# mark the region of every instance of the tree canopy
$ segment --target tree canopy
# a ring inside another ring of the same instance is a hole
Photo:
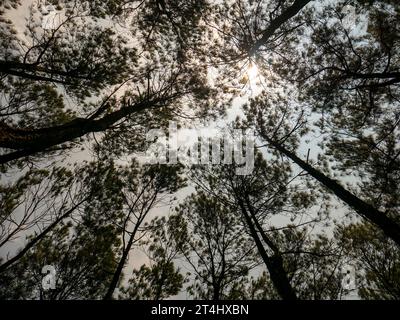
[[[400,193],[400,4],[393,0],[225,0],[171,0],[91,1],[77,0],[21,1],[1,0],[0,7],[0,299],[135,299],[159,300],[180,297],[211,300],[260,299],[344,299],[354,295],[360,299],[399,299]],[[214,161],[191,163],[175,160],[174,139],[185,137],[185,128],[205,128],[200,139],[192,135],[190,154]],[[54,286],[48,289],[42,282],[49,266],[54,270]],[[235,140],[235,149],[214,142],[222,136]],[[251,151],[246,168],[236,160]],[[161,146],[148,162],[150,146]],[[355,286],[346,285],[349,267]],[[177,131],[155,136],[151,133],[168,132],[172,124]],[[211,147],[197,143],[205,139],[214,143]]]

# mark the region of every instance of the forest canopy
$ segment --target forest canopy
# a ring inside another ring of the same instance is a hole
[[[0,299],[80,300],[87,299],[161,300],[170,298],[216,300],[281,300],[400,299],[400,2],[393,0],[127,0],[88,1],[70,0],[0,0]],[[173,149],[175,141],[187,137],[190,148]],[[197,162],[183,161],[184,154],[202,158]]]

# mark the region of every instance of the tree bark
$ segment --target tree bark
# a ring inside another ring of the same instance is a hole
[[[298,12],[310,2],[313,0],[295,0],[293,4],[288,8],[282,12],[283,13],[271,21],[267,29],[263,33],[262,37],[256,41],[252,47],[249,52],[250,56],[254,55],[260,48],[262,46],[266,44],[269,39],[275,32],[279,28],[290,19],[295,16]]]
[[[353,194],[341,186],[339,183],[328,177],[304,161],[288,150],[282,145],[264,137],[265,140],[274,148],[289,158],[333,193],[339,198],[355,210],[357,213],[371,222],[381,229],[385,234],[387,236],[393,240],[396,244],[400,246],[400,226],[394,221],[393,221],[382,212]]]
[[[131,235],[126,247],[123,252],[123,254],[120,260],[116,270],[113,275],[113,277],[109,287],[106,294],[103,299],[106,300],[111,300],[114,292],[117,286],[122,273],[124,267],[133,244],[135,236],[139,226],[139,224],[136,224],[134,230]]]
[[[254,240],[257,248],[268,270],[272,282],[280,297],[284,300],[297,300],[296,294],[291,285],[288,278],[285,270],[284,270],[282,257],[276,252],[272,257],[269,256],[264,247],[250,216],[247,211],[242,201],[239,199],[239,205],[250,231],[250,233]],[[261,234],[263,233],[261,230]]]
[[[156,199],[158,192],[155,193],[150,201],[148,208],[143,212],[139,216],[139,217],[131,234],[128,242],[126,247],[124,248],[123,253],[116,270],[113,275],[113,277],[109,287],[103,299],[104,300],[111,300],[115,290],[116,289],[124,267],[128,257],[130,251],[134,242],[135,237],[143,221],[151,209]],[[138,199],[135,201],[138,201],[139,197]]]
[[[176,95],[170,95],[172,96],[151,99],[142,101],[138,103],[127,106],[106,115],[99,119],[81,118],[77,118],[65,124],[48,128],[34,129],[26,129],[12,128],[4,123],[0,123],[0,147],[5,148],[13,149],[18,151],[13,152],[0,156],[0,165],[10,161],[18,159],[25,156],[29,156],[39,152],[44,151],[49,148],[67,142],[72,141],[77,138],[81,137],[88,133],[99,132],[104,131],[120,120],[134,113],[142,111],[146,109],[153,108],[163,105],[170,100],[176,97]]]
[[[86,80],[88,81],[93,80],[88,76],[79,74],[78,72],[72,71],[64,71],[57,69],[51,69],[39,66],[39,63],[29,63],[14,61],[10,61],[0,60],[0,73],[6,74],[22,78],[38,81],[51,82],[63,84],[65,85],[72,84],[71,80]]]

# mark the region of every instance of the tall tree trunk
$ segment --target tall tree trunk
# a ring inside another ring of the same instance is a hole
[[[282,145],[264,137],[265,140],[274,148],[289,158],[293,161],[309,174],[317,180],[332,192],[339,198],[355,210],[359,214],[377,226],[390,238],[400,246],[400,227],[396,222],[392,220],[383,213],[342,187],[339,183],[328,177],[321,172],[314,168],[309,164],[298,157],[294,153],[289,151]]]
[[[254,55],[259,49],[262,46],[266,44],[269,39],[275,32],[278,29],[285,23],[293,17],[304,7],[312,0],[296,0],[291,6],[282,12],[283,13],[271,21],[267,29],[263,33],[261,38],[255,42],[249,52],[250,56]]]
[[[123,253],[116,270],[113,275],[113,277],[106,294],[103,299],[106,300],[111,300],[114,292],[117,286],[130,251],[134,242],[135,237],[142,223],[147,215],[151,209],[157,197],[158,192],[155,192],[151,200],[150,201],[149,205],[145,211],[142,211],[138,218],[134,228],[132,232],[126,247],[124,248]],[[138,201],[139,197],[138,199],[135,201]]]
[[[213,290],[213,295],[212,300],[217,301],[221,300],[220,299],[220,285],[218,281],[217,283],[215,283],[213,287],[214,287]]]
[[[282,257],[278,254],[275,253],[271,258],[266,251],[255,227],[250,216],[245,207],[243,202],[239,199],[239,205],[241,209],[243,215],[249,228],[251,235],[255,242],[257,248],[268,270],[272,282],[280,297],[284,300],[296,300],[297,298],[295,292],[292,287],[289,281],[285,270],[284,270]]]
[[[36,129],[26,129],[12,128],[4,123],[0,123],[0,147],[5,148],[13,149],[18,151],[0,156],[0,164],[1,164],[40,152],[60,144],[71,141],[75,139],[83,136],[88,133],[104,131],[122,119],[134,113],[164,105],[170,100],[174,99],[177,95],[170,95],[172,96],[151,99],[142,101],[122,108],[118,110],[108,114],[97,120],[89,118],[77,118],[65,124],[48,128]]]
[[[123,254],[115,271],[111,282],[106,294],[103,299],[106,300],[111,300],[114,292],[117,286],[122,273],[124,267],[133,244],[135,236],[139,226],[139,224],[136,224],[134,230],[131,235],[128,242],[126,247],[123,252]]]

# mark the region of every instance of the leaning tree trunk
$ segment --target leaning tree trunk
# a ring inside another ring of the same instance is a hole
[[[106,130],[119,121],[132,114],[148,109],[164,105],[168,101],[174,99],[177,95],[171,95],[171,96],[146,100],[127,106],[106,115],[99,119],[85,118],[77,118],[65,124],[48,128],[34,129],[27,129],[13,128],[4,123],[0,123],[0,147],[17,150],[0,156],[0,164],[2,164],[41,152],[60,144],[72,141],[89,133],[96,132],[101,132]]]
[[[255,242],[257,248],[268,270],[272,282],[280,297],[284,300],[296,300],[297,298],[294,290],[290,283],[283,265],[283,260],[281,256],[276,252],[271,258],[268,254],[264,247],[256,229],[249,214],[246,209],[242,201],[240,199],[239,204],[243,215],[249,228],[250,233]],[[262,235],[263,233],[261,230],[260,232]]]
[[[106,294],[103,299],[106,300],[111,300],[114,292],[117,287],[120,278],[124,267],[128,257],[130,251],[132,247],[137,230],[138,224],[135,226],[135,230],[132,233],[126,247],[123,252],[123,254],[115,271],[113,275],[113,277],[109,286]]]
[[[288,150],[282,145],[268,138],[264,137],[267,142],[274,148],[289,158],[293,161],[309,174],[317,180],[332,192],[339,198],[355,210],[357,213],[371,222],[381,229],[384,233],[387,236],[400,246],[400,226],[388,217],[385,214],[356,196],[344,188],[337,182],[330,178],[307,163]]]
[[[264,31],[261,38],[255,42],[249,52],[250,56],[254,55],[258,51],[261,46],[265,45],[274,33],[278,29],[285,23],[295,16],[300,10],[308,4],[312,0],[296,0],[293,4],[281,13],[281,14],[271,21],[269,25]]]
[[[24,248],[20,252],[10,259],[3,263],[0,267],[0,273],[5,271],[12,265],[18,261],[31,249],[51,232],[60,222],[68,217],[83,203],[88,200],[88,197],[81,201],[72,208],[68,210],[49,225],[37,236],[30,240]]]

